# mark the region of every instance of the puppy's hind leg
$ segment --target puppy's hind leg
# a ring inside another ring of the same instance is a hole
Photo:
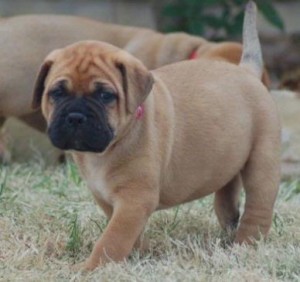
[[[236,228],[238,224],[240,214],[239,211],[239,198],[242,185],[240,174],[238,174],[227,184],[222,188],[215,193],[214,204],[214,208],[219,222],[221,226],[224,230],[231,230]]]
[[[267,139],[266,139],[255,146],[245,167],[242,172],[242,180],[244,185],[246,196],[245,209],[236,235],[235,242],[240,243],[252,243],[252,239],[258,239],[261,235],[264,237],[268,234],[272,221],[273,209],[279,187],[280,177],[280,141],[277,142],[276,139],[272,138]]]

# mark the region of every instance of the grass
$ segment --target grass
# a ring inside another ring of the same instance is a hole
[[[95,204],[84,182],[79,177],[75,166],[71,163],[58,167],[44,167],[42,163],[13,164],[0,167],[0,281],[204,281],[300,281],[300,181],[295,178],[282,183],[275,211],[272,230],[269,239],[265,242],[261,241],[254,247],[230,245],[231,237],[222,232],[218,224],[212,208],[212,196],[168,210],[155,213],[151,218],[147,226],[146,232],[151,242],[150,250],[144,253],[134,252],[126,263],[117,264],[111,263],[105,267],[90,273],[73,272],[69,266],[87,258],[95,242],[107,224],[104,214]]]

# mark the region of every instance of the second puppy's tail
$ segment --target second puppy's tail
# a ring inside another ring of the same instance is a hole
[[[263,62],[261,48],[256,25],[256,19],[257,9],[256,5],[253,1],[249,1],[246,6],[244,19],[243,30],[243,50],[240,65],[245,67],[250,70],[260,79],[262,76],[264,65],[263,67]]]

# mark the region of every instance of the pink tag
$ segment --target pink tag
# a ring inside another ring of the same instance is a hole
[[[145,106],[142,105],[138,106],[138,107],[135,113],[136,120],[137,119],[141,119],[143,117],[144,113],[144,107]]]
[[[188,58],[190,60],[196,59],[197,57],[197,52],[195,49],[190,55]]]

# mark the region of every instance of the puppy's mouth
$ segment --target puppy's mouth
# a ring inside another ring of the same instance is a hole
[[[67,114],[56,117],[52,122],[48,129],[48,134],[53,145],[58,148],[62,150],[72,150],[84,152],[89,152],[100,153],[104,152],[113,139],[114,136],[113,131],[108,124],[100,120],[96,120],[94,117],[90,117],[80,112],[72,112]]]

